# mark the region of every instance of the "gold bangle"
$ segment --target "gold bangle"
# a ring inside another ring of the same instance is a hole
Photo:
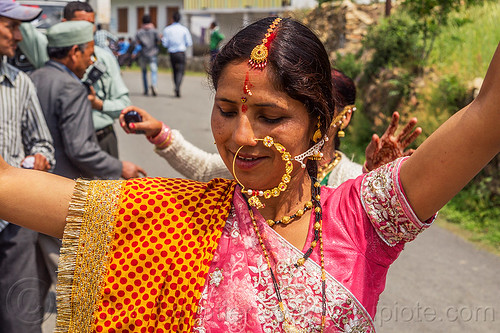
[[[172,132],[170,131],[167,137],[163,142],[158,145],[156,145],[156,147],[161,149],[165,148],[169,146],[171,142],[168,141],[171,141]],[[165,144],[166,143],[168,144]],[[166,146],[163,146],[164,145]]]

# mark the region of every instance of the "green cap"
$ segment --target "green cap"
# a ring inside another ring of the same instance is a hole
[[[93,25],[86,21],[66,21],[54,25],[47,30],[48,47],[64,47],[82,44],[85,44],[93,40]]]

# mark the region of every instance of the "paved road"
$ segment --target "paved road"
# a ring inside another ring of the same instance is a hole
[[[442,228],[435,226],[425,232],[404,250],[401,256],[391,268],[387,278],[387,287],[381,297],[375,322],[379,332],[500,332],[500,258],[480,250]],[[159,74],[159,96],[155,98],[142,96],[142,84],[139,72],[124,72],[123,76],[131,92],[131,98],[134,104],[145,109],[172,127],[180,130],[187,139],[207,151],[215,152],[210,127],[210,115],[213,97],[206,78],[190,76],[186,77],[182,87],[182,98],[175,98],[170,74]],[[119,139],[120,154],[122,159],[134,162],[144,167],[150,176],[162,176],[177,177],[181,176],[152,151],[152,146],[144,137],[137,135],[126,135],[116,126]]]

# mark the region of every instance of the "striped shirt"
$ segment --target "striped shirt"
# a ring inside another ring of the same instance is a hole
[[[100,29],[102,30],[97,30],[94,35],[94,39],[95,45],[96,45],[107,50],[110,50],[109,45],[110,45],[110,41],[115,42],[117,42],[117,37],[110,33],[110,32]]]
[[[54,148],[52,143],[52,139],[39,103],[34,85],[28,76],[23,72],[1,60],[0,65],[0,154],[9,165],[19,167],[26,156],[40,153],[46,157],[52,168],[55,166]],[[0,231],[4,229],[8,224],[4,221],[0,220]]]

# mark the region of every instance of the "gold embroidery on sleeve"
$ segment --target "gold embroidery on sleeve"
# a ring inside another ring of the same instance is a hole
[[[114,222],[120,196],[124,181],[93,181],[79,180],[77,182],[67,217],[60,257],[57,288],[57,297],[58,313],[55,333],[72,332],[86,333],[91,331],[93,321],[93,315],[101,293],[102,280],[105,276],[108,264],[107,256],[113,236]]]

